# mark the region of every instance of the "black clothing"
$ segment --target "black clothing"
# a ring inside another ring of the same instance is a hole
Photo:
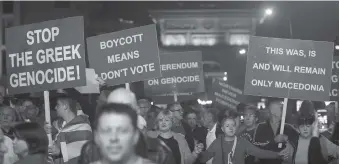
[[[176,162],[176,164],[181,164],[181,156],[178,143],[174,138],[175,137],[173,137],[166,139],[160,136],[158,136],[159,139],[163,141],[167,146],[168,144],[168,148],[169,146],[172,152],[172,154]]]

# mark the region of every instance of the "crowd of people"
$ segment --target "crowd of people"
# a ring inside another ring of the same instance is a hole
[[[269,112],[266,117],[262,117],[257,107],[251,104],[245,104],[241,103],[236,111],[228,109],[219,109],[213,106],[191,105],[184,105],[180,103],[169,104],[164,109],[152,104],[152,100],[144,97],[137,99],[134,93],[124,88],[119,88],[114,90],[102,90],[96,102],[94,116],[88,117],[81,108],[85,106],[75,97],[65,93],[55,98],[55,103],[51,103],[51,124],[45,122],[43,104],[30,97],[11,98],[8,102],[4,102],[4,93],[0,92],[0,125],[2,130],[0,134],[0,164],[7,164],[159,164],[295,164],[319,164],[338,163],[338,138],[334,137],[334,133],[338,133],[338,114],[335,104],[331,104],[334,120],[328,131],[320,134],[318,124],[318,115],[312,102],[304,101],[299,110],[295,125],[285,124],[284,133],[280,135],[280,128],[282,112],[282,100],[278,98],[272,98],[268,99],[265,110]],[[52,135],[52,142],[49,142],[48,135]]]

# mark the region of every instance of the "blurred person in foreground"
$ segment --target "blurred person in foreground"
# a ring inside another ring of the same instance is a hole
[[[95,123],[95,127],[94,136],[96,145],[99,147],[102,157],[100,161],[94,162],[92,164],[153,164],[155,163],[138,155],[135,150],[140,136],[140,133],[137,126],[137,114],[135,110],[131,106],[122,104],[115,104],[111,103],[101,107],[97,112]]]
[[[19,156],[20,160],[14,163],[17,164],[48,164],[48,140],[47,135],[43,128],[39,124],[35,123],[21,123],[23,124],[19,124],[14,127],[14,134],[15,138],[13,142],[13,144],[14,152]]]
[[[49,153],[54,157],[55,163],[76,164],[78,163],[79,158],[82,147],[86,142],[92,139],[92,130],[87,116],[81,114],[77,116],[77,102],[71,98],[66,96],[58,97],[57,102],[56,109],[58,116],[62,118],[63,122],[61,128],[56,135],[53,144],[49,149]],[[51,133],[51,126],[46,124],[45,129],[47,133]]]
[[[171,152],[169,148],[162,142],[156,139],[153,139],[143,135],[146,130],[144,121],[139,120],[139,118],[143,119],[144,118],[137,114],[137,126],[141,134],[140,134],[138,142],[136,148],[136,152],[139,156],[150,159],[158,164],[173,164],[171,156]],[[109,103],[124,104],[128,105],[138,113],[139,111],[134,93],[124,88],[118,88],[110,93],[108,96],[107,101]],[[88,161],[93,162],[98,161],[101,157],[100,153],[98,152],[99,148],[94,141],[90,141],[83,146],[81,155],[80,162],[84,162],[78,164],[89,164],[82,161]]]

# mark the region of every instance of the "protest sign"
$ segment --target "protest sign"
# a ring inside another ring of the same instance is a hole
[[[6,30],[6,43],[7,51],[6,60],[8,87],[9,94],[14,94],[43,91],[64,88],[69,88],[78,86],[82,86],[86,84],[85,75],[85,70],[86,66],[85,61],[84,28],[83,17],[71,17],[69,18],[61,19],[26,25],[8,28]]]
[[[171,104],[175,102],[174,97],[174,93],[169,93],[165,94],[155,95],[151,96],[151,97],[154,103],[159,104]],[[201,93],[177,93],[177,102],[179,102],[191,100],[197,100],[197,99]]]
[[[90,68],[86,68],[86,86],[75,87],[75,88],[79,93],[86,94],[98,93],[99,95],[100,91],[99,83],[96,79],[96,75],[94,69]]]
[[[330,42],[312,41],[289,39],[268,38],[251,36],[250,41],[247,59],[244,92],[245,95],[263,96],[298,99],[308,100],[325,101],[329,100],[329,93],[331,84],[330,80],[332,72],[332,60],[334,48],[334,44]]]
[[[148,25],[140,27],[128,29],[122,31],[105,34],[87,38],[87,47],[90,67],[95,69],[96,73],[109,85],[116,85],[161,77],[159,53],[156,28],[156,25]]]
[[[226,81],[224,81],[218,78],[213,78],[212,84],[213,100],[216,104],[216,105],[228,108],[236,111],[237,109],[237,105],[242,102],[244,102],[245,98],[243,95],[243,94],[242,90],[231,85]]]
[[[339,72],[339,56],[335,56],[333,57],[332,68],[331,85],[330,96],[330,100],[333,101],[338,101],[339,99],[339,91],[338,93],[339,87],[339,76],[338,78]]]
[[[202,56],[201,52],[197,51],[192,51],[188,52],[183,52],[169,53],[160,55],[161,59],[161,64],[162,78],[160,78],[144,81],[144,86],[145,94],[151,96],[149,95],[154,95],[174,93],[187,93],[204,92],[204,82],[203,73]]]

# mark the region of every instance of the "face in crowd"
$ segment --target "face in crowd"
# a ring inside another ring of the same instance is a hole
[[[257,111],[250,109],[245,109],[244,112],[244,124],[248,127],[252,127],[254,124],[255,126],[255,124],[257,120],[255,112]]]
[[[179,121],[183,119],[183,110],[180,104],[174,104],[173,106],[169,108],[172,113],[173,116],[175,121]]]
[[[209,128],[210,125],[214,123],[214,119],[212,113],[204,111],[203,113],[202,111],[201,118],[201,123],[202,123],[204,127]]]
[[[231,137],[233,137],[235,135],[236,129],[236,123],[235,119],[228,118],[224,120],[222,126],[222,130],[226,136]]]
[[[280,122],[282,114],[283,106],[282,101],[273,101],[275,102],[271,102],[269,105],[269,110],[271,118],[272,121],[276,123],[279,122]]]
[[[16,117],[14,109],[10,108],[11,107],[3,106],[5,107],[1,107],[0,110],[0,124],[3,125],[7,125],[12,123],[16,121]]]
[[[140,114],[143,116],[146,116],[151,107],[151,102],[149,100],[145,99],[141,99],[139,100],[138,101],[138,105],[140,110]]]
[[[127,160],[135,150],[135,145],[137,144],[139,137],[139,132],[136,126],[133,125],[132,118],[127,115],[128,114],[111,112],[112,113],[106,113],[100,116],[97,121],[97,128],[95,132],[95,142],[99,147],[104,159],[110,162],[115,162],[124,163],[120,161]]]
[[[171,113],[161,112],[160,112],[157,117],[159,131],[163,132],[167,132],[170,131],[173,125],[173,117]]]
[[[197,117],[196,113],[192,112],[193,113],[189,113],[186,115],[186,119],[185,117],[187,124],[192,128],[190,129],[194,129],[197,125]]]

